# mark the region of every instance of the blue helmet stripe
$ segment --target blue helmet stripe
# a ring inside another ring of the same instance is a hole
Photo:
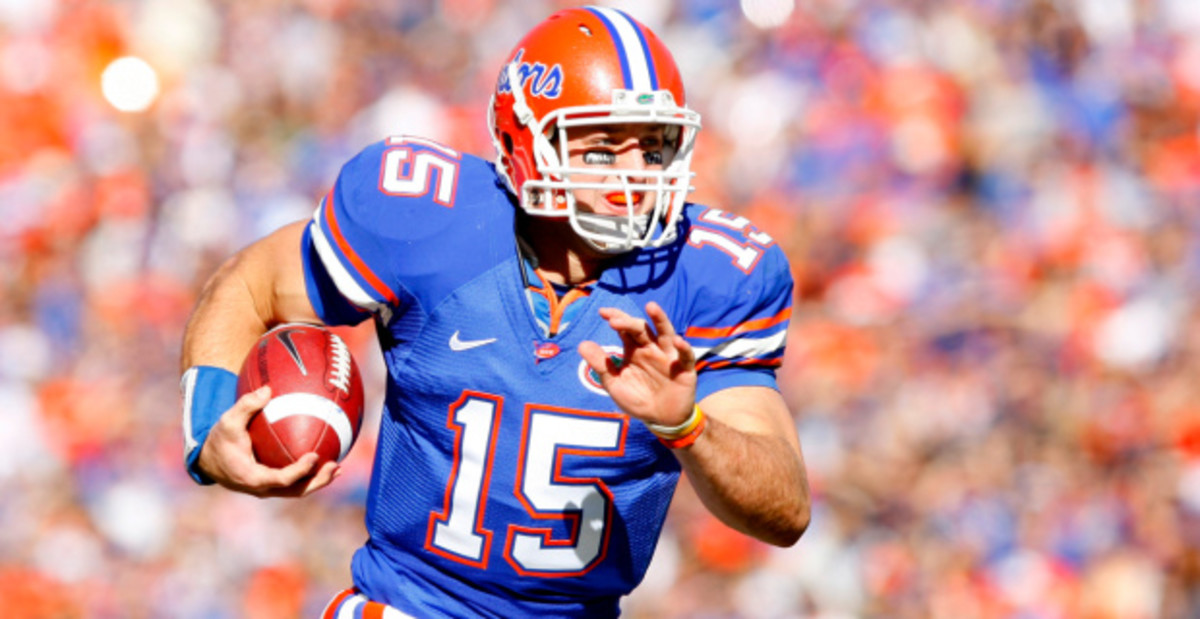
[[[618,10],[598,7],[586,8],[603,22],[613,42],[621,63],[625,89],[638,91],[657,90],[658,86],[652,59],[645,38],[637,24],[626,14]]]
[[[595,15],[603,22],[607,29],[611,38],[614,40],[615,46],[621,65],[625,89],[632,89],[632,79],[627,55],[626,55],[624,46],[620,43],[620,36],[615,26],[601,10],[593,7],[586,8]]]

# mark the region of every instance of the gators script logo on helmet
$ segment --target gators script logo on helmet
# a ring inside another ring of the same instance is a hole
[[[555,64],[549,67],[541,63],[531,63],[523,61],[524,49],[520,49],[512,60],[508,64],[516,65],[515,78],[523,86],[527,86],[531,96],[553,99],[558,99],[562,92],[563,72],[562,64]],[[501,72],[497,87],[497,92],[511,94],[511,84],[509,72],[506,70]]]
[[[568,217],[573,230],[601,252],[617,253],[640,247],[656,247],[673,241],[692,175],[690,162],[701,117],[686,107],[682,80],[671,53],[652,31],[619,10],[590,7],[560,11],[537,26],[518,43],[500,72],[489,113],[489,123],[498,156],[498,166],[525,212],[539,216]],[[608,126],[627,123],[663,124],[665,145],[662,170],[611,169],[607,173],[620,179],[626,195],[637,192],[656,195],[652,212],[638,216],[631,203],[625,216],[608,216],[577,212],[573,189],[596,188],[596,184],[571,180],[573,176],[595,174],[595,170],[570,167],[566,148],[570,131],[583,127]]]

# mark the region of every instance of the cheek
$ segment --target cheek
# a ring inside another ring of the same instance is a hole
[[[577,209],[585,211],[592,211],[594,206],[599,198],[599,190],[593,189],[576,189],[572,191],[576,204]]]

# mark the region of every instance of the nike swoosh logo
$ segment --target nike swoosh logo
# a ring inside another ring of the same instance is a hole
[[[476,340],[460,340],[458,330],[450,337],[449,345],[452,351],[464,351],[496,342],[498,338],[492,338]]]
[[[301,371],[302,375],[307,376],[307,371],[302,358],[291,337],[291,331],[285,329],[277,333],[276,337],[282,344]]]

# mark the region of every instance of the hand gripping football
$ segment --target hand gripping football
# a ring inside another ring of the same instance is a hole
[[[283,468],[308,452],[318,452],[321,464],[328,460],[341,461],[351,448],[360,430],[364,403],[363,387],[359,369],[342,339],[327,329],[309,324],[290,323],[278,326],[264,334],[253,347],[244,362],[238,378],[238,397],[265,385],[270,385],[272,397],[263,409],[251,418],[248,428],[256,458],[264,466]]]

